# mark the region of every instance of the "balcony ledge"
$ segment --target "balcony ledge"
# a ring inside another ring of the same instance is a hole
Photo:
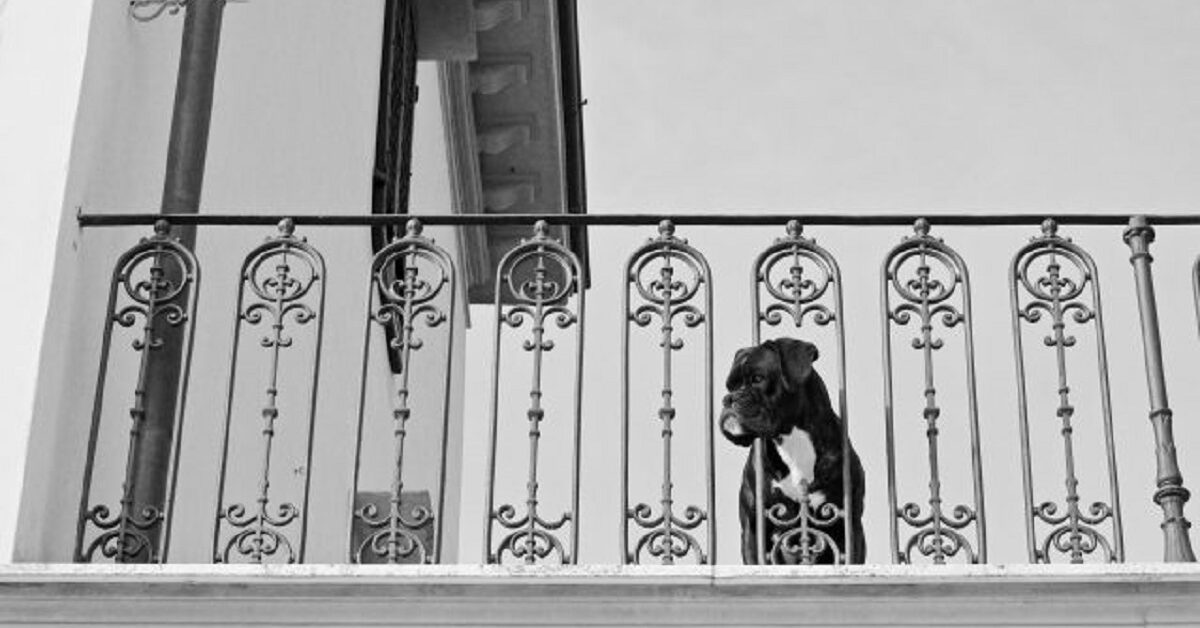
[[[785,623],[791,625],[1195,625],[1200,622],[1200,565],[1156,564],[1089,566],[1038,566],[918,567],[872,566],[803,568],[722,566],[710,567],[628,567],[604,566],[504,568],[461,565],[409,567],[328,565],[282,566],[126,566],[23,564],[0,566],[0,625],[63,623],[117,624],[370,625],[580,625],[753,625]]]

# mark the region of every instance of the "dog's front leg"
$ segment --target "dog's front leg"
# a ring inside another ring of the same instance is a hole
[[[740,521],[742,530],[741,539],[741,551],[743,564],[750,565],[758,564],[757,547],[757,537],[756,526],[753,515],[748,516],[743,508],[740,517]]]
[[[755,473],[752,458],[748,458],[746,463],[743,474],[739,495],[739,517],[741,528],[741,550],[743,563],[747,565],[758,564],[758,536],[756,512],[756,504],[766,495],[755,495]]]

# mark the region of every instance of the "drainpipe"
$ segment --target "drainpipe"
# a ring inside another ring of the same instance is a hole
[[[225,0],[189,0],[186,9],[161,209],[162,214],[197,214],[199,210],[209,134],[220,34]],[[168,486],[174,482],[171,458],[178,398],[180,393],[184,340],[182,327],[163,325],[156,332],[163,342],[161,348],[149,352],[146,390],[146,412],[143,433],[134,453],[134,503],[140,506],[153,505],[165,511]],[[195,227],[176,228],[175,233],[187,248],[194,250],[196,238]],[[156,546],[168,523],[150,530],[152,545]],[[159,560],[165,562],[165,550]]]

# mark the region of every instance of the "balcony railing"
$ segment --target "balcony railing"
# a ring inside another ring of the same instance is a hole
[[[1012,249],[1006,286],[985,286],[1009,292],[1010,329],[987,328],[989,339],[1008,334],[1016,367],[1017,427],[1027,555],[1029,562],[1122,562],[1126,558],[1108,351],[1097,264],[1087,250],[1061,233],[1073,226],[1122,225],[1133,273],[1138,307],[1155,448],[1156,484],[1151,497],[1160,507],[1166,560],[1194,561],[1183,507],[1188,498],[1176,457],[1149,250],[1155,226],[1200,224],[1200,216],[1026,215],[830,215],[282,216],[83,214],[82,228],[153,226],[153,231],[113,262],[104,326],[75,538],[76,561],[166,562],[172,543],[180,543],[174,505],[191,497],[176,491],[184,434],[190,366],[200,300],[225,298],[234,307],[226,380],[210,553],[213,562],[306,562],[314,474],[347,478],[342,490],[355,496],[344,554],[348,562],[442,562],[445,518],[454,385],[452,359],[417,363],[422,349],[453,358],[463,278],[451,253],[422,233],[425,225],[526,225],[530,237],[508,252],[495,267],[482,563],[576,564],[585,536],[605,537],[615,521],[614,549],[623,564],[715,563],[719,537],[743,531],[716,518],[719,380],[726,356],[715,355],[714,333],[748,332],[753,344],[781,335],[810,338],[835,365],[823,368],[841,430],[843,501],[823,504],[804,489],[794,506],[758,507],[748,525],[759,531],[747,555],[760,563],[863,562],[853,551],[862,506],[852,500],[849,423],[855,398],[875,391],[848,391],[846,282],[871,282],[879,293],[886,457],[887,487],[888,563],[989,563],[976,354],[977,324],[969,264],[935,226],[1028,227],[1028,243]],[[329,316],[361,321],[361,372],[336,376],[359,387],[352,469],[316,469],[313,456],[320,430],[317,399],[331,378],[321,376],[324,327]],[[584,448],[586,371],[585,332],[605,316],[620,323],[619,368],[620,394],[620,454]],[[402,223],[408,233],[377,251],[362,275],[362,307],[325,307],[333,276],[317,245],[300,237],[308,229],[340,227],[374,228]],[[748,280],[738,291],[716,285],[705,252],[679,235],[683,227],[773,226],[777,235],[745,252]],[[265,243],[244,252],[237,276],[199,278],[205,262],[171,236],[173,228],[279,225]],[[836,226],[895,230],[892,250],[879,252],[877,275],[843,277],[837,258],[802,230]],[[649,238],[621,263],[593,256],[590,268],[551,234],[550,226],[645,227]],[[620,513],[584,513],[579,503],[586,454],[614,463],[590,467],[619,483]],[[379,413],[366,398],[382,351],[393,369],[390,411]],[[585,305],[586,279],[620,273],[621,302]],[[714,299],[749,292],[750,325],[714,320]],[[1050,448],[1030,441],[1045,413],[1054,415],[1061,439],[1051,465],[1041,458]],[[163,377],[153,357],[172,344],[178,353],[178,378]],[[1101,443],[1099,463],[1079,464],[1079,431]],[[900,409],[910,397],[921,399],[919,434]],[[281,474],[276,457],[279,448],[298,453],[301,466]],[[414,452],[409,438],[418,414],[422,429],[436,431]],[[387,490],[368,497],[363,477],[387,477]],[[1080,402],[1097,405],[1097,421],[1075,421]],[[165,386],[175,399],[166,412],[149,401]],[[755,478],[763,478],[761,440],[751,458]],[[557,446],[543,450],[543,429],[559,429]],[[120,481],[102,491],[96,480],[99,468]],[[560,486],[549,507],[542,485],[549,480]],[[1200,259],[1193,269],[1196,305],[1200,309]],[[953,498],[942,491],[950,480],[968,488]],[[525,412],[515,419],[507,406],[520,401]],[[653,434],[643,429],[645,415],[657,419]],[[562,403],[543,404],[551,386]],[[964,431],[958,440],[946,440],[946,429]],[[433,497],[423,500],[411,487],[425,487]],[[1064,488],[1047,500],[1052,481]],[[1088,498],[1078,490],[1085,471]],[[957,408],[949,426],[945,406]],[[144,486],[157,474],[158,490]]]

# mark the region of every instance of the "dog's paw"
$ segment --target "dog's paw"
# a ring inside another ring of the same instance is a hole
[[[780,493],[787,498],[798,504],[806,502],[810,508],[815,509],[819,508],[829,500],[823,491],[808,491],[806,481],[792,482],[790,478],[775,479],[770,482],[773,490]]]
[[[773,489],[779,492],[792,501],[798,503],[803,502],[808,494],[806,487],[800,482],[795,482],[791,481],[790,476],[782,479],[773,479],[771,483]]]

